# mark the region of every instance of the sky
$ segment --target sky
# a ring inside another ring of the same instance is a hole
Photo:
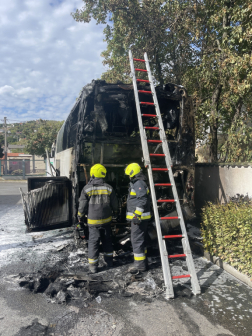
[[[92,80],[99,78],[105,70],[100,53],[107,47],[103,39],[103,25],[96,25],[94,21],[85,24],[75,22],[70,13],[83,6],[83,0],[1,0],[0,5],[0,124],[5,116],[9,122],[32,120],[41,118],[51,120],[64,120],[68,115],[83,86]]]

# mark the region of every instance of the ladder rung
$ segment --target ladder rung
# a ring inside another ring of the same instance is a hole
[[[140,104],[145,105],[152,105],[150,106],[156,105],[154,103],[150,102],[140,102]]]
[[[145,60],[133,58],[134,62],[135,61],[145,62]]]
[[[172,279],[187,278],[191,277],[190,274],[188,274],[186,275],[172,276]]]
[[[175,255],[168,255],[168,258],[171,258],[169,259],[173,258],[186,257],[186,254],[179,254]]]
[[[151,153],[148,155],[155,157],[153,156],[158,157],[165,157],[165,154],[157,154]]]
[[[145,93],[152,94],[152,92],[151,91],[139,90],[137,91],[140,93]]]
[[[160,203],[164,202],[165,204],[165,202],[170,203],[172,203],[176,201],[173,199],[168,199],[166,200],[158,200],[156,201]]]
[[[181,234],[177,235],[166,235],[162,237],[164,238],[181,238],[184,236]]]
[[[157,117],[157,115],[153,114],[142,114],[143,117]]]
[[[159,127],[153,127],[146,126],[143,128],[147,129],[152,130],[159,130]]]
[[[161,220],[169,220],[174,219],[178,219],[180,218],[176,216],[174,217],[160,217]]]
[[[158,183],[154,184],[154,186],[170,186],[173,184],[169,183]]]
[[[149,80],[137,79],[136,78],[137,82],[144,82],[149,83]]]
[[[162,143],[162,141],[160,140],[147,140],[147,142],[152,143]]]
[[[147,70],[143,69],[141,69],[135,68],[135,71],[147,72]]]
[[[152,168],[153,171],[168,171],[168,168]]]

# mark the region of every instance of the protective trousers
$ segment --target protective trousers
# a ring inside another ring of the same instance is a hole
[[[106,224],[98,225],[90,225],[88,226],[89,230],[88,251],[88,258],[89,264],[93,265],[98,264],[99,252],[99,248],[100,242],[101,240],[103,248],[104,254],[104,259],[105,261],[109,259],[112,260],[113,256],[112,238],[111,229],[110,223]]]
[[[134,265],[138,268],[145,268],[146,264],[146,253],[147,255],[146,239],[147,229],[149,221],[148,220],[144,220],[138,225],[133,224],[133,222],[131,222],[131,240],[133,249],[134,257]]]

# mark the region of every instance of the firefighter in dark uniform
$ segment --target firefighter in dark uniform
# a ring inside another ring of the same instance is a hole
[[[79,221],[87,214],[87,222],[89,231],[88,250],[89,269],[91,273],[96,273],[98,270],[99,248],[100,241],[102,242],[104,254],[104,260],[109,268],[113,266],[113,252],[111,230],[110,224],[112,220],[112,209],[116,215],[117,214],[118,208],[118,201],[115,192],[112,187],[104,182],[104,178],[106,177],[106,168],[100,164],[96,164],[91,168],[90,173],[91,178],[87,185],[83,189],[79,201],[78,217]]]
[[[126,217],[128,221],[131,221],[131,240],[133,249],[134,257],[134,265],[129,270],[130,272],[141,271],[145,271],[147,268],[147,258],[146,237],[147,229],[149,222],[151,218],[150,209],[150,200],[149,189],[145,181],[148,180],[142,172],[141,167],[136,163],[132,163],[127,166],[124,173],[130,177],[130,183],[129,192],[127,200],[127,212]]]

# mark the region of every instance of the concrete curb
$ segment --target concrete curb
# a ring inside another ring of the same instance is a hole
[[[205,251],[202,244],[201,243],[190,240],[190,245],[194,253],[199,254],[203,256],[210,261],[226,271],[233,276],[248,286],[252,288],[252,278],[240,272],[230,265],[226,263],[218,257],[212,256],[209,252]]]
[[[18,182],[25,183],[23,182],[27,183],[27,180],[20,180],[22,179],[18,180],[14,179],[16,180],[9,180],[1,179],[0,177],[0,182]]]
[[[252,288],[252,279],[250,278],[246,275],[240,272],[230,265],[221,260],[219,257],[217,257],[210,255],[210,253],[206,251],[204,251],[204,257],[211,261],[213,263],[220,267],[247,285]]]

